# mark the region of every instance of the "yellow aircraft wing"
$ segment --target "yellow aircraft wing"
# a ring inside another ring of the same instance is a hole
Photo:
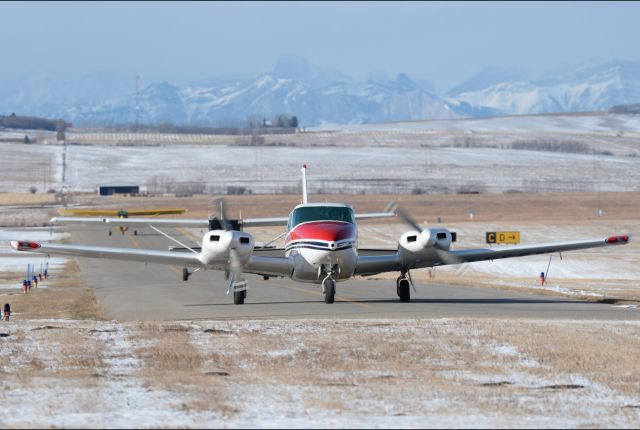
[[[148,209],[120,210],[96,209],[97,210],[89,209],[83,209],[60,209],[58,212],[62,215],[75,215],[98,216],[119,216],[123,213],[126,213],[126,216],[148,216],[166,214],[181,214],[187,211],[183,208]]]

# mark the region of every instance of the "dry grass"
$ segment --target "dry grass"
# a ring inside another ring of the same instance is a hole
[[[190,339],[193,327],[180,324],[146,322],[138,324],[136,336],[131,336],[131,343],[140,345],[135,348],[135,354],[143,364],[137,375],[145,379],[145,385],[148,389],[159,388],[170,391],[197,390],[198,395],[184,400],[180,406],[183,411],[192,412],[216,410],[221,416],[229,416],[237,412],[235,408],[228,405],[224,397],[215,373],[225,374],[218,363],[212,363],[211,357],[203,355],[192,343]]]
[[[0,193],[0,205],[25,205],[44,204],[55,203],[56,199],[55,194],[51,193]]]
[[[117,324],[86,321],[24,322],[12,324],[10,338],[0,338],[0,354],[11,358],[0,365],[0,374],[14,386],[28,387],[34,397],[57,379],[78,388],[61,392],[62,399],[46,400],[42,410],[49,410],[52,404],[86,403],[81,410],[108,410],[112,400],[100,394],[109,382],[134,387],[139,380],[148,393],[167,392],[167,408],[186,414],[212,413],[231,420],[273,408],[285,408],[289,417],[308,417],[311,410],[365,417],[390,415],[473,416],[494,417],[496,426],[509,425],[511,419],[575,419],[576,426],[601,427],[615,424],[633,428],[640,423],[640,416],[627,406],[640,404],[640,362],[635,359],[640,353],[637,323],[556,321],[500,321],[468,320],[363,321],[157,322]],[[124,368],[111,368],[109,362],[115,358],[128,365]],[[0,391],[0,402],[11,405],[11,398]],[[162,422],[166,425],[184,426],[183,422]]]
[[[585,221],[602,220],[596,216],[597,208],[604,208],[606,220],[634,220],[640,211],[640,192],[593,193],[549,193],[531,194],[527,193],[450,195],[334,195],[326,194],[310,196],[311,201],[343,202],[351,205],[359,212],[379,212],[390,202],[396,201],[408,212],[421,221],[426,220],[434,224],[440,216],[443,225],[460,222],[468,222],[468,211],[472,207],[475,221],[568,221],[574,223]],[[124,197],[120,196],[100,197],[93,194],[78,194],[72,197],[74,203],[98,208],[121,209],[183,207],[189,209],[184,215],[167,215],[167,217],[204,218],[212,211],[212,195],[198,195],[187,198],[163,197]],[[244,218],[282,216],[288,216],[290,210],[302,201],[300,195],[280,195],[256,195],[224,196],[229,216],[236,217],[242,212]],[[389,221],[366,221],[384,223]]]

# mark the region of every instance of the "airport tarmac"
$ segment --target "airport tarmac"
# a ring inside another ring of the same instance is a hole
[[[107,318],[125,321],[143,320],[242,319],[313,319],[438,318],[573,319],[640,320],[640,310],[603,303],[594,303],[549,296],[527,294],[499,289],[454,286],[416,281],[417,292],[412,291],[411,303],[400,303],[396,295],[394,281],[359,278],[339,283],[334,304],[324,304],[322,290],[311,284],[305,284],[286,279],[271,279],[266,281],[256,275],[246,275],[250,288],[244,305],[234,305],[232,295],[225,295],[224,273],[215,271],[200,271],[192,275],[187,282],[182,281],[182,267],[103,259],[77,258],[87,286],[92,288]],[[130,230],[123,235],[117,230],[109,237],[105,228],[74,227],[71,231],[73,243],[81,244],[152,249],[165,249],[173,243],[161,235],[148,229],[140,230],[135,237]],[[193,243],[176,230],[167,230],[169,234],[188,244]]]

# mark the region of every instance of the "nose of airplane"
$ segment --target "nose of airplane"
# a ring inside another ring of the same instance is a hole
[[[355,240],[355,227],[353,224],[341,222],[322,221],[320,222],[311,222],[298,225],[291,233],[291,240],[297,240],[301,239],[312,240],[320,240],[329,242],[329,248],[334,250],[337,246],[336,242],[350,239]]]

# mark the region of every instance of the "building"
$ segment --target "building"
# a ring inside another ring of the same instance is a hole
[[[140,187],[133,185],[109,185],[107,186],[99,186],[99,194],[102,196],[106,196],[116,194],[121,194],[138,195],[140,192]]]

